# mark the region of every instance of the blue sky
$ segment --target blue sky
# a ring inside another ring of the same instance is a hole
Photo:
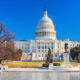
[[[60,40],[65,40],[65,38],[68,38],[73,41],[80,41],[80,0],[0,0],[0,21],[4,22],[8,29],[12,32],[16,34],[16,40],[21,40],[23,38],[27,38],[25,39],[30,40],[34,39],[35,35],[34,36],[36,28],[36,27],[40,19],[43,15],[44,5],[47,4],[47,6],[48,16],[52,19],[55,26],[55,30],[57,31],[57,39]]]

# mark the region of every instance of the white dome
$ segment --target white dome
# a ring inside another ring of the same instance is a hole
[[[54,39],[55,41],[56,37],[56,31],[54,30],[54,26],[52,21],[47,15],[47,11],[45,9],[44,14],[45,15],[41,18],[37,27],[37,29],[35,33],[35,39],[39,40],[42,39],[42,40],[45,39]]]
[[[52,20],[47,16],[47,11],[44,11],[44,16],[40,19],[39,24],[45,24],[43,23],[53,24]]]
[[[45,23],[48,23],[53,24],[51,19],[47,16],[44,16],[40,19],[39,24]]]

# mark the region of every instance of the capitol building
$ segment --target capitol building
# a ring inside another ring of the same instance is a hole
[[[40,20],[37,26],[36,27],[35,36],[35,40],[26,41],[26,40],[17,41],[13,42],[15,43],[15,47],[22,50],[23,52],[23,56],[22,60],[37,61],[42,61],[46,60],[49,48],[51,49],[53,56],[53,58],[54,60],[61,59],[60,57],[65,51],[64,46],[66,45],[63,45],[67,42],[69,46],[70,50],[72,48],[80,45],[80,42],[77,42],[69,41],[69,39],[63,40],[65,41],[59,40],[57,40],[56,36],[56,32],[55,27],[52,20],[48,17],[47,11],[45,7],[44,11],[44,15],[43,16]]]

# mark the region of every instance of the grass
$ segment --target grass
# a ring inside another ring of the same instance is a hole
[[[79,64],[76,62],[71,62],[69,63],[73,66],[77,66]],[[54,63],[60,63],[61,64],[63,62],[59,61],[55,61]]]
[[[8,61],[4,61],[3,60],[2,65],[8,65],[8,67],[27,67],[31,68],[42,67],[42,64],[46,63],[44,62],[28,62],[18,61],[6,62]]]
[[[8,65],[8,67],[24,67],[35,68],[39,67],[38,68],[42,67],[42,64],[46,63],[44,62],[29,62],[25,61],[27,62],[21,61],[8,61],[10,62],[6,61],[2,61],[2,65]],[[77,66],[79,64],[76,62],[70,62],[73,66]],[[54,63],[60,63],[61,65],[62,62],[57,61],[59,62],[55,61]]]

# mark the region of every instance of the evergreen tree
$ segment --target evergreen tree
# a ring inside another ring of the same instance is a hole
[[[52,63],[53,61],[53,57],[50,47],[48,51],[47,62]]]
[[[70,55],[72,58],[72,60],[76,60],[80,61],[80,46],[76,47],[75,47],[70,50]]]
[[[78,62],[80,62],[80,52],[78,55]]]

